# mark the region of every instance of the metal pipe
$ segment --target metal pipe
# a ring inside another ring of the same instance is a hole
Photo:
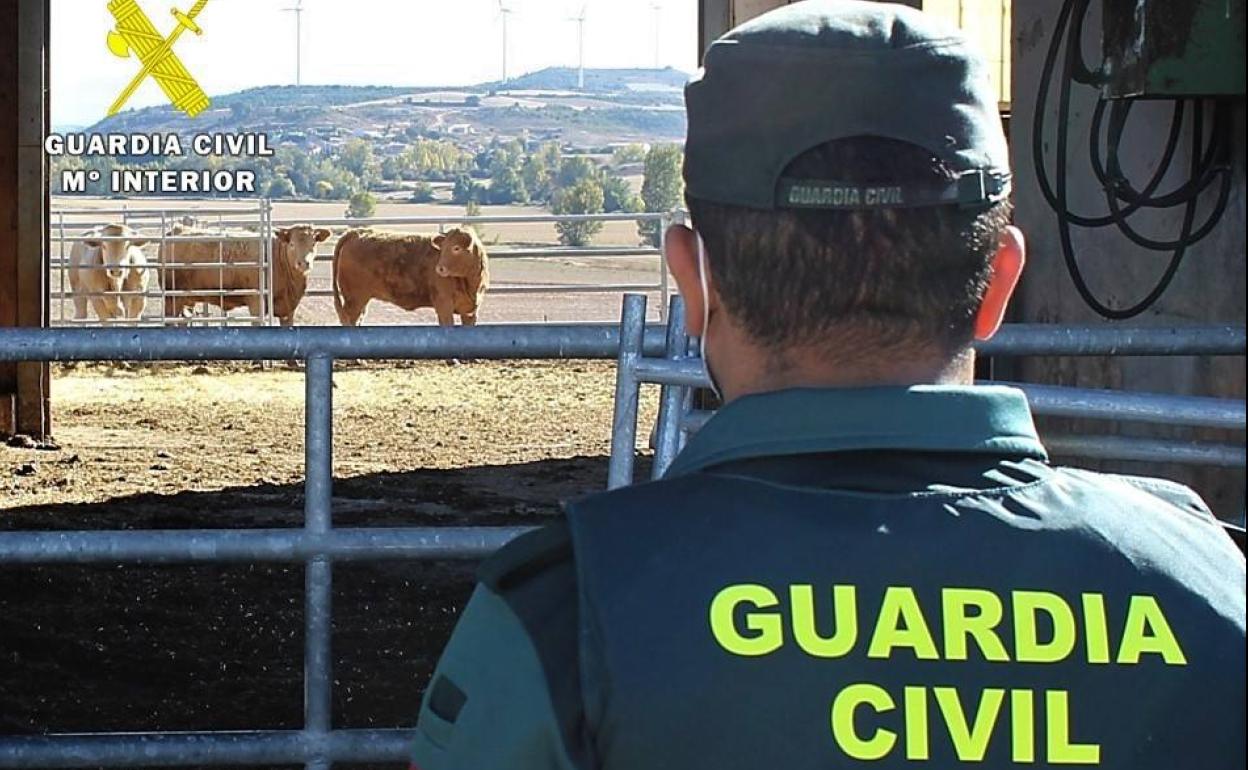
[[[310,535],[324,535],[332,530],[332,496],[333,478],[332,461],[333,359],[326,354],[317,354],[308,358],[305,375],[305,528]]]
[[[497,225],[518,224],[534,224],[570,222],[628,222],[661,221],[665,214],[660,212],[649,213],[579,214],[556,215],[552,214],[524,215],[441,216],[379,217],[365,219],[331,218],[273,219],[274,227],[294,226],[314,221],[318,226],[354,228],[358,227],[383,226],[433,226],[446,224],[463,225],[493,224]],[[238,226],[234,220],[223,220],[220,224],[225,227]],[[248,220],[238,220],[245,224]]]
[[[672,360],[644,358],[634,364],[634,374],[642,382],[664,385],[673,385],[694,388],[710,388],[711,384],[706,376],[701,362],[695,358],[687,358],[680,360]]]
[[[142,563],[148,564],[247,563],[299,563],[318,556],[338,562],[393,560],[470,560],[484,558],[531,527],[415,527],[334,529],[324,534],[313,534],[303,529],[207,530],[61,531],[0,532],[0,561],[7,565],[94,564]]]
[[[683,386],[669,385],[663,388],[660,398],[660,405],[656,428],[655,454],[651,475],[653,479],[660,479],[679,451],[680,437],[680,418],[684,411],[684,404],[691,389]],[[671,361],[683,359],[688,355],[689,340],[685,330],[685,303],[681,297],[671,297],[667,342],[667,360]]]
[[[256,269],[266,266],[261,262],[197,262],[193,263],[182,263],[159,266],[150,264],[144,269],[159,273],[168,271],[213,269],[221,267],[238,268],[249,268]],[[79,268],[85,271],[102,271],[108,269],[102,265],[95,267]],[[59,264],[57,260],[52,260],[51,267],[63,267],[69,263]]]
[[[1245,430],[1246,422],[1245,404],[1243,400],[1072,388],[1021,383],[991,383],[1006,385],[1022,390],[1026,395],[1034,413],[1038,415],[1143,422],[1158,424]]]
[[[318,327],[136,330],[115,328],[97,329],[0,329],[0,361],[151,361],[158,360],[201,361],[305,359],[317,353],[336,358],[367,359],[613,359],[619,354],[620,326],[607,324],[537,325],[485,325],[471,328],[413,327],[380,327],[360,328]],[[656,325],[644,329],[645,353],[660,356],[664,348],[664,329]]]
[[[125,216],[129,219],[151,219],[160,218],[162,214],[166,216],[180,215],[187,216],[207,216],[259,214],[261,210],[258,203],[255,208],[226,208],[222,207],[214,208],[168,208],[141,210],[118,208],[109,209],[105,208],[98,209],[88,208],[55,208],[54,211],[59,215],[75,217],[94,216]],[[110,222],[100,221],[99,224],[113,224]]]
[[[407,762],[415,732],[401,729],[375,730],[340,730],[319,737],[297,731],[102,734],[51,735],[20,737],[0,737],[0,768],[145,767],[167,767],[205,765],[254,767],[304,762],[316,756],[326,756],[334,762]]]
[[[309,536],[324,536],[332,531],[332,388],[333,360],[326,355],[314,355],[307,361],[305,407],[305,530]],[[332,660],[331,656],[332,596],[332,562],[323,555],[314,555],[308,559],[305,570],[305,649],[304,672],[305,698],[305,730],[314,736],[326,736],[332,728]],[[308,766],[329,766],[324,755],[308,759]]]
[[[527,286],[492,286],[489,291],[490,296],[507,295],[560,294],[596,294],[642,292],[658,292],[661,288],[657,285],[641,284],[624,284],[622,285],[549,285]],[[333,298],[333,290],[312,290],[305,293],[304,297]]]
[[[1232,468],[1245,469],[1246,451],[1243,445],[1138,438],[1119,436],[1054,436],[1044,436],[1044,442],[1052,455],[1126,461],[1208,465]]]
[[[488,257],[491,261],[511,259],[556,258],[585,258],[644,257],[660,256],[662,252],[653,248],[602,247],[579,249],[556,247],[550,248],[491,250]],[[332,251],[325,253],[318,253],[312,260],[316,263],[331,264],[333,259]]]
[[[1169,327],[1061,326],[1045,324],[1007,325],[992,340],[975,345],[980,356],[1108,356],[1245,355],[1247,335],[1244,326],[1213,325]]]
[[[640,387],[634,368],[642,361],[647,299],[644,295],[629,294],[624,297],[622,322],[620,330],[615,401],[615,409],[613,417],[608,478],[608,489],[615,489],[630,485],[633,481]]]
[[[169,236],[164,234],[149,236],[141,235],[137,240],[159,240],[165,243],[208,243],[231,242],[249,242],[262,240],[262,235],[258,233],[230,233],[224,232],[214,233],[208,234],[189,235],[179,236]],[[105,243],[112,242],[127,242],[136,240],[135,236],[113,236],[81,234],[70,236],[66,240],[70,242],[89,240]],[[53,237],[52,241],[60,241],[61,237]]]

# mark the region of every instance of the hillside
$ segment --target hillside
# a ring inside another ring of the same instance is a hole
[[[85,129],[90,132],[161,133],[266,132],[277,145],[285,143],[330,150],[354,136],[384,145],[400,135],[448,138],[465,147],[485,146],[494,139],[523,136],[556,141],[571,147],[599,147],[626,142],[681,141],[686,130],[681,88],[689,76],[674,69],[585,70],[586,88],[576,91],[577,71],[571,68],[550,68],[512,79],[507,84],[489,83],[465,87],[318,86],[279,86],[263,87],[214,97],[212,107],[192,122],[169,106],[127,111]]]
[[[665,89],[679,93],[690,77],[687,73],[670,67],[663,69],[587,69],[585,73],[585,91],[593,93],[623,92],[633,90],[643,91]],[[552,67],[512,79],[505,85],[498,83],[487,84],[488,88],[564,90],[575,89],[577,84],[577,69],[569,67]]]

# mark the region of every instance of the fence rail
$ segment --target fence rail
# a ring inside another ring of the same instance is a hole
[[[648,354],[644,324],[647,297],[632,294],[625,299],[609,481],[613,489],[633,483],[639,387],[644,383],[663,385],[654,440],[655,456],[651,475],[658,479],[668,468],[690,433],[696,432],[712,415],[691,409],[693,389],[711,387],[690,340],[679,329],[676,320],[684,317],[683,300],[674,296],[669,316],[673,319],[662,356]],[[989,356],[1129,356],[1246,355],[1245,327],[1223,326],[1159,327],[1061,327],[1041,325],[1007,325],[994,339],[977,345],[977,352]],[[1033,412],[1039,415],[1244,431],[1246,421],[1244,400],[1098,390],[1013,383],[1027,393]],[[1094,458],[1244,467],[1244,445],[1097,435],[1083,436],[1045,435],[1045,441],[1056,454]]]

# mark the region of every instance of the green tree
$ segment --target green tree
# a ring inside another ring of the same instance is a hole
[[[624,212],[634,213],[643,210],[644,205],[639,197],[634,193],[626,180],[618,175],[606,174],[601,182],[604,194],[604,208],[607,213]]]
[[[414,203],[427,203],[433,201],[435,197],[432,185],[426,182],[417,182],[413,189],[408,201]]]
[[[562,158],[555,186],[562,189],[570,188],[587,179],[599,182],[600,172],[598,167],[590,158],[582,156]]]
[[[561,189],[555,193],[552,203],[552,212],[559,215],[603,213],[604,197],[602,185],[595,179],[584,179],[570,187]],[[558,222],[555,226],[562,244],[569,246],[586,246],[603,228],[603,223],[599,221],[578,221],[574,222]]]
[[[393,156],[383,159],[381,166],[381,178],[385,180],[403,180],[405,168],[401,158]]]
[[[371,193],[366,190],[361,190],[350,196],[346,217],[356,219],[363,219],[372,217],[376,211],[377,202],[375,197]]]
[[[640,163],[645,160],[647,153],[645,146],[641,144],[634,143],[616,148],[613,152],[611,162],[613,166],[618,166],[636,163]]]
[[[553,180],[552,169],[546,165],[545,160],[539,155],[526,156],[521,169],[521,177],[532,200],[547,201],[553,191]]]
[[[338,158],[340,164],[348,171],[360,179],[366,187],[377,175],[379,171],[379,165],[374,155],[372,147],[369,143],[361,139],[352,139],[345,144],[340,151]]]
[[[503,166],[492,176],[488,194],[488,201],[495,205],[508,205],[514,203],[523,204],[529,202],[529,194],[521,174],[515,169],[510,166]]]
[[[641,195],[646,212],[671,212],[679,206],[683,193],[683,180],[681,174],[683,154],[679,146],[671,144],[653,145],[646,157],[645,164],[645,174]],[[639,222],[639,232],[645,242],[657,247],[661,245],[662,231],[661,224],[656,221]]]
[[[269,199],[287,199],[295,197],[296,193],[294,185],[288,177],[284,176],[275,176],[268,186],[266,194]]]
[[[483,190],[481,185],[474,181],[467,174],[461,174],[456,178],[454,187],[452,193],[452,202],[456,204],[463,205],[472,202],[479,202],[483,196]]]

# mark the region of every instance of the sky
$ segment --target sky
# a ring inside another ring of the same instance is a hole
[[[501,79],[503,27],[499,0],[303,0],[303,84],[424,86],[465,85]],[[574,66],[577,61],[577,25],[568,19],[585,8],[585,65],[592,68],[653,67],[657,37],[659,64],[691,72],[696,68],[697,22],[696,0],[658,0],[657,22],[654,0],[503,0],[509,9],[507,70],[512,77],[549,66]],[[196,20],[205,31],[201,37],[186,32],[173,49],[210,96],[266,85],[286,85],[295,83],[296,38],[294,13],[286,12],[297,0],[210,0]],[[114,27],[107,0],[52,0],[52,122],[55,127],[94,125],[140,68],[136,60],[117,58],[106,47],[106,35]],[[167,35],[174,27],[168,0],[137,0],[160,31]],[[143,107],[167,103],[157,84],[148,79],[126,106]],[[183,11],[189,10],[193,0],[176,0]]]

